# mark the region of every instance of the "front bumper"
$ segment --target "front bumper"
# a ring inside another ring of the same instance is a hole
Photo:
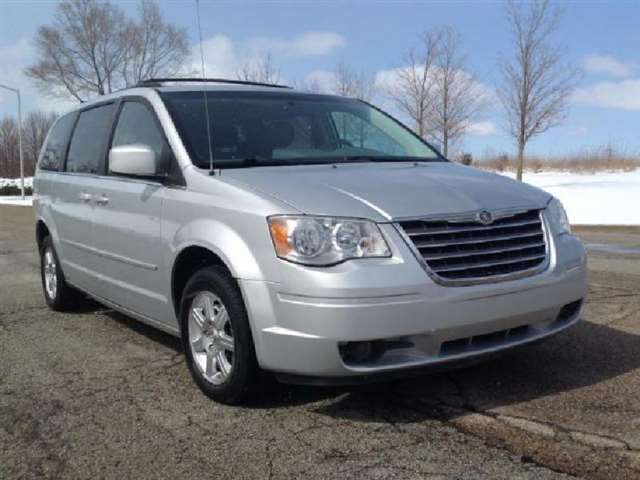
[[[402,242],[392,238],[393,259],[346,263],[331,270],[309,269],[283,263],[285,283],[239,280],[248,309],[259,363],[264,369],[291,376],[355,379],[423,367],[429,367],[471,359],[541,339],[567,328],[579,321],[582,305],[580,301],[586,296],[586,259],[583,246],[575,237],[564,235],[553,240],[549,269],[539,275],[502,283],[461,287],[445,287],[432,282]],[[353,362],[339,349],[350,342],[372,342],[379,347],[376,356]],[[570,311],[562,308],[570,304],[575,307]]]

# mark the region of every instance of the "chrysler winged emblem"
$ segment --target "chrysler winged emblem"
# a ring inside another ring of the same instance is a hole
[[[476,221],[482,224],[483,225],[488,225],[492,223],[494,219],[492,215],[489,211],[484,210],[479,212],[476,215]]]

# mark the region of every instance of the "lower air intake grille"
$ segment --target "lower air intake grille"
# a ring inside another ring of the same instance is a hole
[[[399,226],[423,259],[429,271],[440,281],[447,284],[468,284],[503,280],[535,273],[544,267],[547,261],[547,252],[546,239],[540,210],[530,210],[501,216],[486,226],[474,218],[419,220],[408,220],[399,222]]]

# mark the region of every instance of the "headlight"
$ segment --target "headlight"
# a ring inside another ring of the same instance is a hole
[[[343,218],[304,216],[288,216],[273,216],[268,218],[269,228],[277,256],[290,261],[306,265],[325,266],[336,264],[349,259],[372,257],[390,257],[390,250],[377,225],[373,222],[364,220]]]
[[[553,230],[558,234],[571,233],[571,229],[566,212],[561,202],[556,198],[552,198],[546,208],[546,215]]]

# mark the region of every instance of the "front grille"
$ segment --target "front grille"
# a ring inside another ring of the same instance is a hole
[[[429,271],[444,283],[469,283],[507,279],[529,272],[534,272],[546,263],[547,252],[545,236],[540,210],[530,210],[502,216],[489,225],[483,225],[471,218],[458,219],[416,220],[400,221],[399,225],[424,261]]]

